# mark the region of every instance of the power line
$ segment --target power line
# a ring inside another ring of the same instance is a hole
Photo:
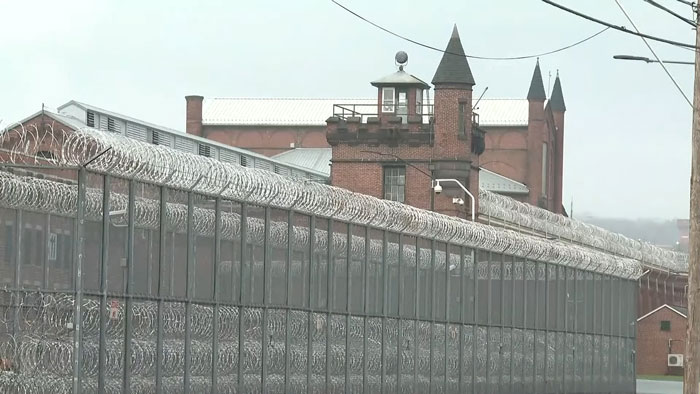
[[[519,60],[535,58],[561,52],[584,43],[596,37],[609,29],[608,27],[588,37],[567,46],[543,53],[531,55],[507,57],[490,57],[471,55],[465,55],[449,52],[427,44],[425,44],[407,37],[394,32],[366,18],[354,11],[341,4],[335,0],[330,0],[335,4],[349,13],[367,23],[389,34],[406,41],[431,50],[447,54],[482,60],[496,60],[500,61],[511,60]]]
[[[566,7],[549,0],[542,0],[543,2],[580,17],[588,20],[608,27],[625,33],[642,37],[648,39],[661,42],[672,45],[678,46],[684,48],[689,48],[693,50],[699,49],[693,45],[658,37],[653,36],[642,33],[629,30],[622,26],[615,25],[590,16]]]
[[[658,3],[653,0],[643,0],[646,2],[670,14],[675,17],[692,26],[692,27],[696,27],[697,26],[695,22],[689,19],[684,17],[670,9]]]
[[[651,52],[678,90],[692,108],[693,104],[692,102],[685,93],[673,77],[662,60],[659,57],[645,38],[641,37],[645,44]],[[618,0],[614,0],[622,12],[637,32],[640,32],[636,25],[632,19],[628,14],[622,5]]]

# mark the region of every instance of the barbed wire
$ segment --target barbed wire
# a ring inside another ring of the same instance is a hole
[[[496,218],[502,221],[546,234],[597,248],[612,254],[640,261],[645,265],[677,272],[688,272],[688,254],[664,249],[646,242],[631,239],[623,235],[606,230],[602,228],[560,215],[551,212],[489,191],[480,190],[479,197],[479,210],[482,214]]]
[[[259,389],[262,364],[262,341],[267,341],[268,390],[281,393],[287,358],[290,362],[290,386],[296,390],[326,389],[324,376],[328,368],[332,388],[343,388],[346,383],[355,390],[363,387],[363,369],[367,370],[366,380],[369,388],[380,388],[383,368],[389,376],[401,373],[402,379],[423,388],[445,379],[450,386],[457,387],[459,375],[471,373],[471,356],[464,358],[460,372],[459,351],[452,351],[462,337],[463,354],[475,353],[477,382],[486,382],[486,376],[497,377],[504,367],[510,368],[510,356],[515,370],[534,365],[535,371],[544,371],[545,365],[551,370],[563,353],[556,351],[556,336],[561,337],[565,334],[519,329],[503,330],[498,327],[480,327],[464,326],[461,334],[457,325],[375,318],[367,318],[366,327],[363,317],[330,315],[291,310],[289,321],[290,341],[287,348],[280,339],[285,335],[285,310],[268,309],[267,326],[269,338],[262,338],[263,310],[255,308],[223,308],[219,309],[218,319],[226,324],[218,330],[217,392],[235,392],[237,384],[238,352],[238,320],[242,311],[243,347],[241,356],[244,390]],[[34,292],[0,292],[4,304],[0,309],[0,325],[7,327],[18,324],[23,330],[14,335],[8,330],[0,331],[0,353],[15,363],[12,371],[0,371],[0,389],[36,393],[69,393],[72,389],[73,332],[65,327],[73,320],[74,300],[71,295]],[[110,314],[109,308],[100,312],[99,300],[83,299],[83,344],[80,357],[84,366],[82,378],[84,392],[96,392],[98,373],[105,373],[106,392],[120,393],[124,366],[124,309],[121,303],[115,317],[109,319],[105,351],[107,364],[104,371],[98,371],[99,343],[97,336],[100,316]],[[137,393],[153,393],[155,389],[157,351],[155,338],[157,303],[147,301],[133,303],[133,324],[132,355],[129,366],[132,372],[132,390]],[[164,330],[162,361],[163,387],[168,392],[181,392],[183,385],[182,376],[185,363],[185,307],[183,303],[163,302]],[[191,391],[198,392],[211,389],[212,344],[214,311],[212,306],[193,305],[191,351]],[[313,387],[306,387],[307,366],[311,371]],[[387,389],[396,390],[395,381],[386,380]],[[610,343],[610,338],[597,336],[599,342]],[[574,354],[566,354],[567,362],[574,363]],[[345,367],[350,372],[350,381],[345,382]],[[330,353],[330,364],[326,365],[326,347]],[[601,356],[606,363],[610,352],[602,352]],[[567,372],[570,380],[575,374],[571,367]],[[307,340],[312,341],[310,361]],[[419,378],[413,383],[414,368]],[[398,342],[399,329],[402,336],[401,347]],[[533,374],[526,377],[531,383]],[[365,337],[368,344],[364,351]]]
[[[494,252],[511,254],[522,258],[550,262],[633,279],[641,275],[641,266],[637,261],[569,244],[538,238],[506,229],[481,224],[416,208],[396,202],[384,200],[313,182],[293,180],[264,170],[252,169],[137,141],[113,134],[87,129],[62,137],[60,154],[50,160],[55,165],[78,166],[92,159],[89,169],[152,184],[161,184],[173,188],[255,204],[295,210],[302,213],[386,229],[390,231]],[[9,208],[35,209],[74,216],[77,202],[77,187],[50,181],[5,174],[0,203]],[[0,136],[0,145],[9,151],[8,162],[25,164],[33,162],[38,147],[46,143],[41,133],[16,129]],[[159,218],[159,201],[139,198],[136,203],[135,223],[153,226]],[[214,210],[196,207],[194,230],[211,236],[215,227]],[[167,204],[169,227],[183,231],[187,228],[187,207],[182,204]],[[101,220],[101,192],[88,191],[86,205],[86,216]],[[224,234],[239,234],[235,229],[240,227],[240,217],[224,214]],[[249,224],[249,235],[254,240],[262,240],[264,222],[254,219]],[[273,225],[274,241],[286,240],[286,223]],[[346,237],[333,235],[333,246],[341,255],[346,249]],[[295,242],[298,247],[309,245],[303,229],[295,228]],[[381,241],[373,240],[370,248],[375,258],[381,256]],[[124,195],[114,195],[114,207],[125,208],[127,200]],[[365,249],[360,239],[353,237],[352,250],[360,252]],[[416,261],[409,246],[404,246],[405,261]],[[323,233],[316,233],[315,242],[324,242]],[[392,245],[388,250],[398,257],[398,246]],[[323,243],[315,245],[323,250]]]

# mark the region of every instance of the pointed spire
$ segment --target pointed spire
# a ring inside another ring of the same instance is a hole
[[[529,90],[527,97],[528,100],[546,100],[546,95],[539,63],[539,58],[538,58],[534,72]]]
[[[565,112],[566,108],[564,100],[559,76],[559,72],[557,70],[557,74],[555,82],[550,101],[550,105],[553,111],[561,112]]]
[[[475,81],[470,68],[461,42],[456,24],[455,25],[450,40],[432,81],[433,85],[442,84],[460,84],[475,85]]]

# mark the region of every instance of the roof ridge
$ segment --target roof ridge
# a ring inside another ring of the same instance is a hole
[[[314,97],[212,97],[210,98],[205,98],[205,102],[207,100],[257,100],[261,101],[268,100],[287,100],[291,101],[300,100],[298,101],[305,100],[376,100],[376,97],[320,97],[322,98]]]

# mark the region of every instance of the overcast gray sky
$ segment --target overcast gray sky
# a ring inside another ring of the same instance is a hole
[[[72,98],[158,124],[184,130],[185,94],[199,94],[209,97],[375,97],[369,82],[394,70],[393,55],[398,49],[409,52],[408,71],[425,80],[431,79],[442,54],[397,39],[355,18],[327,0],[271,1],[161,1],[25,0],[0,2],[0,13],[3,17],[0,38],[0,117],[6,123],[20,119],[40,109],[42,103],[55,108]],[[640,39],[610,30],[581,46],[540,59],[545,81],[559,68],[567,106],[565,154],[565,199],[567,207],[573,196],[575,212],[616,217],[679,218],[688,216],[691,117],[692,110],[658,65],[611,60],[614,54],[651,55]],[[537,0],[435,0],[428,2],[397,0],[341,0],[347,6],[394,31],[443,49],[456,22],[466,53],[483,56],[506,56],[539,53],[573,43],[598,31],[602,27],[567,14]],[[487,98],[525,98],[535,59],[508,62],[469,60],[476,81],[475,96],[488,87]],[[642,31],[689,43],[694,42],[693,31],[686,25],[639,0],[621,0]],[[631,28],[613,0],[558,0],[563,4]],[[668,66],[688,96],[692,95],[692,66]],[[692,61],[692,52],[662,44],[651,44],[663,58]],[[690,9],[673,0],[660,0],[691,18]]]

